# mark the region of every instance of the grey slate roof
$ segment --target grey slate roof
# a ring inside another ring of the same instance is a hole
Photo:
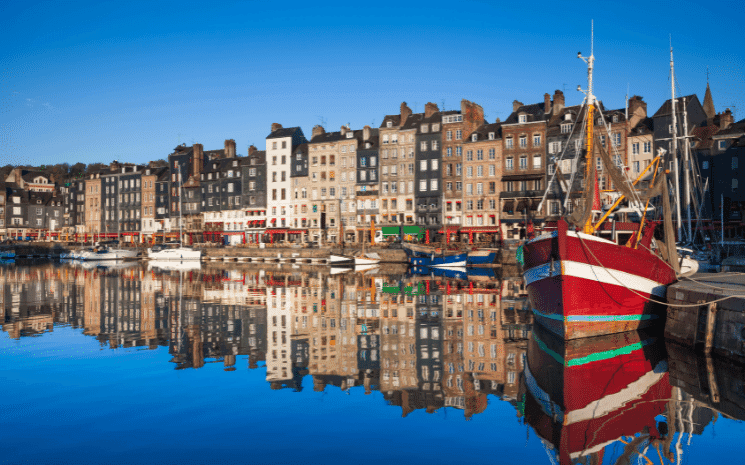
[[[657,111],[653,116],[654,117],[667,116],[672,114],[671,107],[672,109],[672,99],[667,99],[663,104]],[[698,97],[694,94],[690,94],[692,95],[678,97],[676,98],[677,102],[677,111],[682,111],[683,107],[683,99],[685,99],[686,104],[690,105],[694,100],[700,104]]]
[[[292,127],[290,128],[280,128],[272,132],[266,137],[267,139],[278,138],[290,137],[294,135],[296,131],[300,129],[299,127]]]

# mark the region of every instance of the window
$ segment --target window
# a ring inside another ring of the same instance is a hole
[[[427,171],[427,160],[421,160],[420,163],[420,171]]]
[[[542,180],[535,180],[534,183],[534,190],[539,191],[542,189]]]
[[[421,141],[420,146],[420,150],[425,151],[427,150],[427,141]]]
[[[640,153],[639,150],[639,144],[638,142],[636,143],[632,143],[632,154],[637,155]]]
[[[493,165],[489,165],[489,176],[495,176],[495,165],[491,164]]]
[[[483,177],[483,167],[482,165],[478,165],[477,168],[477,177]]]
[[[526,123],[527,121],[527,115],[519,115],[518,119],[519,121],[519,123]]]
[[[541,136],[537,134],[536,133],[533,137],[533,147],[540,147],[541,145]]]
[[[438,169],[438,160],[436,159],[432,159],[431,162],[431,168],[433,171]]]
[[[513,138],[511,137],[509,137],[505,139],[505,145],[507,149],[511,149],[514,147],[513,142]]]
[[[482,159],[483,161],[483,151],[484,150],[481,149],[477,150],[477,160],[481,161]]]
[[[430,190],[432,191],[436,191],[438,188],[438,179],[431,179],[430,182]]]
[[[427,185],[426,180],[420,180],[420,192],[426,192],[427,188]]]
[[[561,133],[566,134],[570,132],[571,130],[571,124],[562,124],[561,127]],[[567,115],[564,116],[567,117],[571,118],[571,116],[567,114]]]
[[[471,183],[467,183],[466,186],[466,194],[468,195],[472,195],[473,193],[473,184]]]
[[[477,183],[476,186],[476,193],[479,195],[483,194],[483,183]]]
[[[633,170],[637,173],[641,172],[640,171],[640,162],[638,161],[634,161],[633,164]]]
[[[527,169],[527,157],[525,156],[521,156],[519,162],[519,167],[522,171],[523,170]]]
[[[731,168],[733,169],[737,169],[738,167],[738,158],[736,157],[732,157]]]
[[[553,154],[558,153],[560,153],[562,148],[562,143],[560,142],[551,142],[549,145],[549,153]]]
[[[472,161],[473,159],[473,152],[472,150],[468,150],[466,153],[466,161]]]
[[[738,179],[734,178],[732,180],[732,190],[736,190],[738,187]]]
[[[527,146],[527,136],[520,136],[519,139],[519,147],[522,148],[526,148]]]
[[[513,170],[514,168],[514,161],[512,157],[509,157],[505,159],[505,169],[508,170]]]
[[[613,139],[613,146],[618,147],[621,145],[621,133],[619,132],[617,132],[612,135]],[[614,118],[617,118],[615,115]]]
[[[457,163],[456,166],[456,176],[461,176],[462,174],[462,165],[461,163]]]
[[[721,140],[718,142],[718,146],[719,150],[725,150],[726,148],[726,142],[725,140]]]
[[[644,142],[644,153],[647,154],[651,153],[652,151],[652,143],[650,142]]]
[[[362,167],[366,167],[367,165],[367,161],[366,157],[361,157],[360,160],[360,166]]]
[[[446,133],[446,140],[448,141],[452,140],[452,130],[448,130]]]
[[[456,129],[456,140],[461,140],[462,138],[462,130],[458,129],[457,131]]]
[[[490,148],[489,151],[489,160],[495,160],[495,148]]]
[[[537,154],[533,156],[533,169],[540,169],[541,167],[541,155]]]

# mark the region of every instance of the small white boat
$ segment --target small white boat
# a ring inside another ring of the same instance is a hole
[[[126,258],[135,258],[138,251],[134,250],[111,249],[105,248],[97,248],[95,249],[83,251],[79,254],[78,259],[86,261],[118,260],[122,260]]]
[[[329,259],[329,264],[332,266],[345,266],[354,264],[355,258],[350,256],[330,254]]]
[[[166,245],[155,245],[147,250],[147,256],[149,260],[172,261],[178,261],[201,260],[201,250],[196,250],[189,247],[185,247],[180,245],[176,247],[167,247],[167,243]]]

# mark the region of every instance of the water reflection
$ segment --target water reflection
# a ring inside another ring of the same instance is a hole
[[[265,369],[265,380],[271,390],[318,391],[359,387],[367,394],[378,390],[389,405],[399,408],[404,417],[417,410],[432,413],[449,406],[460,410],[467,419],[488,409],[490,396],[509,402],[524,427],[539,437],[551,460],[560,463],[627,463],[645,458],[654,463],[678,462],[687,443],[720,415],[745,419],[744,369],[718,360],[697,358],[683,348],[666,344],[660,335],[639,332],[566,342],[533,325],[522,278],[467,271],[454,276],[420,270],[330,275],[325,269],[257,268],[200,268],[148,267],[137,265],[86,268],[61,265],[0,267],[0,325],[11,339],[42,335],[62,323],[82,330],[83,335],[96,338],[103,348],[168,348],[172,369],[200,369],[207,364],[220,363],[225,371]]]

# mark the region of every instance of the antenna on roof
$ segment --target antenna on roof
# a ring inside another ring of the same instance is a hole
[[[707,64],[706,70],[707,86],[709,83],[709,67]]]
[[[446,111],[445,108],[445,99],[443,99],[441,100],[442,106],[442,111]]]
[[[320,121],[322,127],[326,128],[327,122],[327,120],[322,116],[318,116],[317,117]]]

